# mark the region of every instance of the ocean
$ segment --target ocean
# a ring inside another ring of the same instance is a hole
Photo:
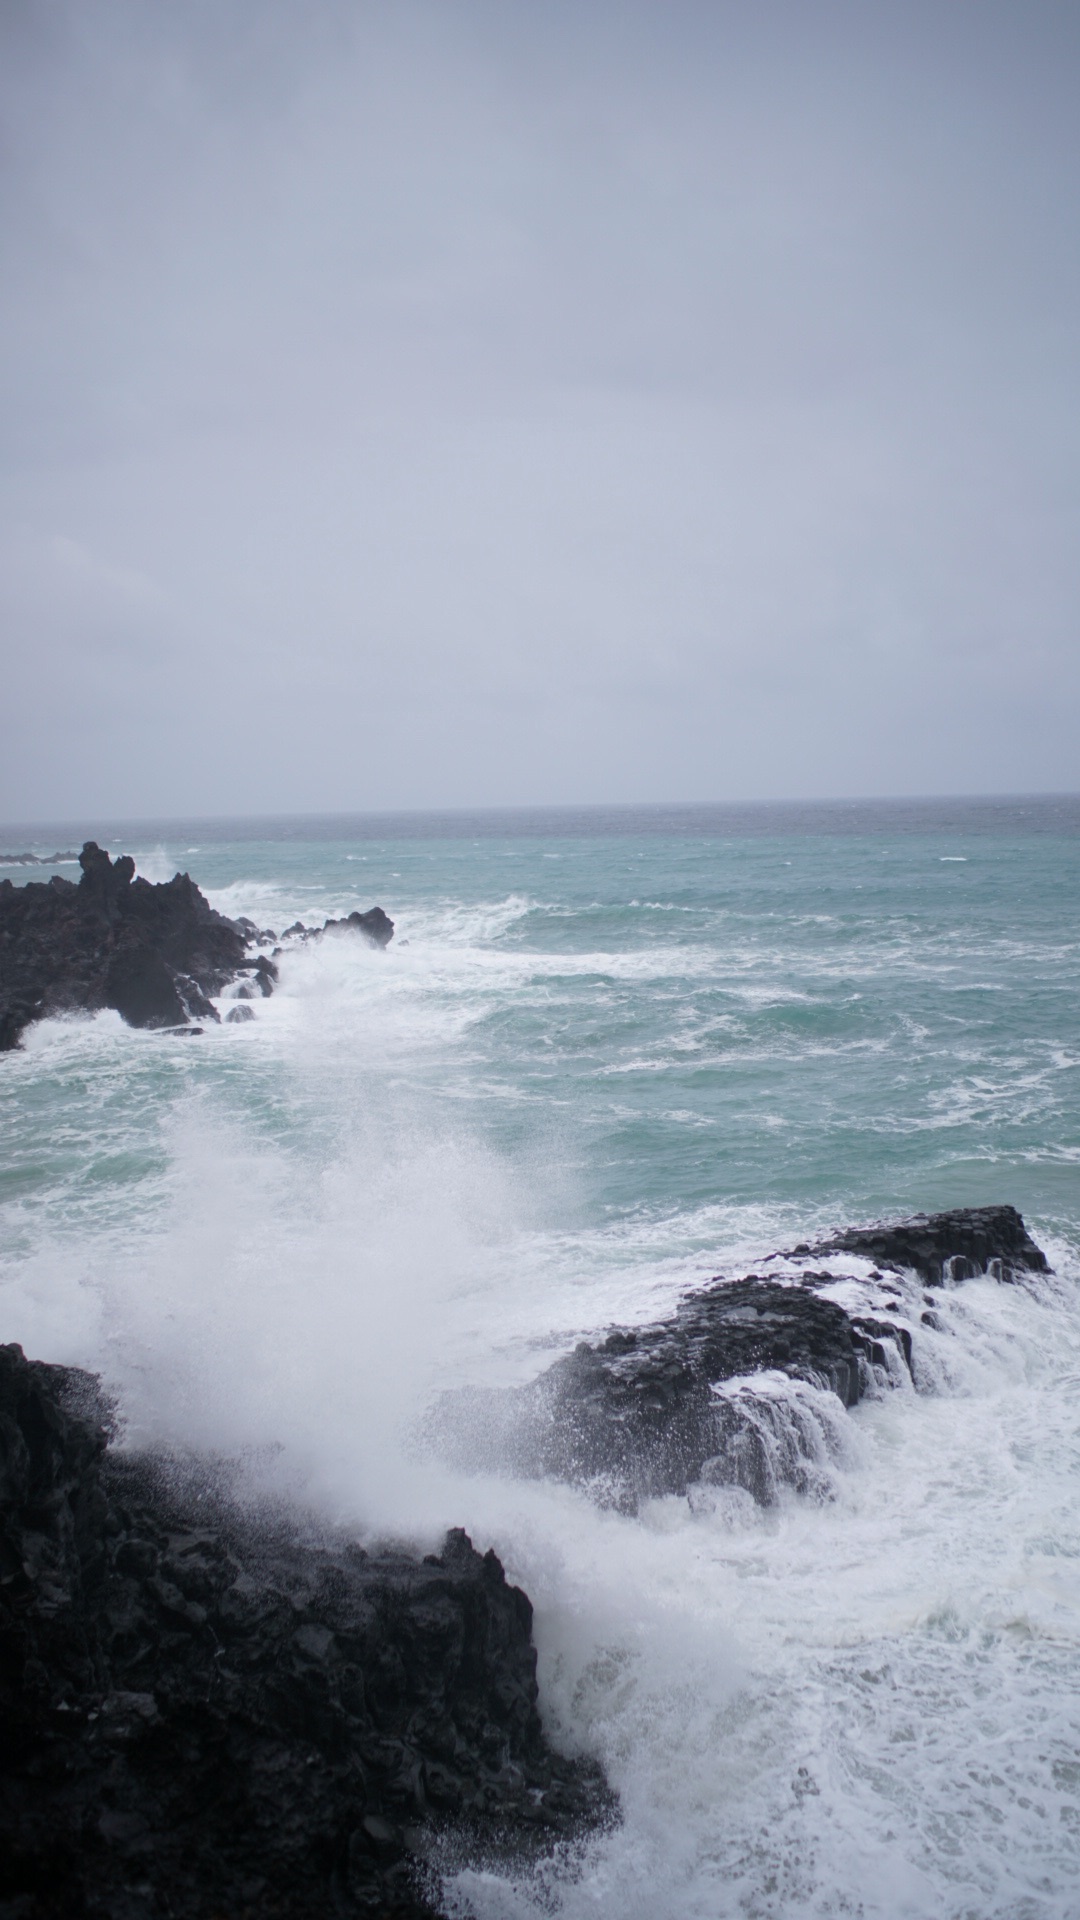
[[[397,924],[386,954],[336,936],[285,953],[277,991],[251,1020],[181,1037],[129,1031],[113,1013],[41,1022],[1,1064],[0,1340],[102,1373],[122,1407],[126,1444],[212,1448],[362,1534],[432,1547],[451,1524],[497,1553],[534,1602],[543,1718],[554,1742],[598,1755],[622,1800],[622,1825],[528,1873],[446,1860],[448,1909],[483,1920],[1068,1920],[1080,1905],[1080,799],[612,809],[149,824],[101,821],[2,830],[3,848],[51,855],[92,835],[155,881],[187,869],[219,910],[274,929],[381,904]],[[424,1456],[416,1436],[425,1408],[447,1386],[520,1382],[607,1325],[652,1320],[711,1275],[738,1274],[819,1231],[925,1209],[1013,1202],[1055,1270],[1016,1286],[979,1278],[938,1292],[940,1327],[917,1326],[917,1376],[844,1415],[839,1453],[815,1498],[653,1501],[629,1517],[563,1485],[455,1472]]]

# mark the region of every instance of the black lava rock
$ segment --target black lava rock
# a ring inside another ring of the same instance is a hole
[[[806,1492],[825,1483],[820,1468],[837,1444],[835,1395],[844,1409],[854,1406],[872,1384],[893,1382],[913,1372],[911,1327],[884,1318],[873,1304],[851,1312],[820,1295],[844,1275],[806,1271],[786,1282],[753,1275],[731,1282],[719,1278],[683,1301],[672,1318],[646,1327],[615,1330],[595,1345],[585,1342],[521,1388],[460,1390],[442,1395],[425,1423],[421,1442],[469,1472],[498,1466],[525,1478],[553,1477],[586,1486],[601,1500],[631,1511],[646,1497],[688,1493],[699,1484],[737,1486],[769,1505],[784,1484]],[[996,1271],[1003,1279],[1019,1267],[1046,1272],[1046,1261],[1013,1208],[1006,1207],[922,1217],[894,1228],[857,1230],[815,1249],[797,1247],[796,1255],[843,1250],[940,1278],[940,1268]],[[783,1378],[807,1390],[787,1393]]]
[[[77,885],[61,876],[16,887],[9,878],[0,880],[0,1051],[15,1047],[27,1024],[48,1014],[113,1007],[134,1027],[180,1030],[191,1020],[220,1020],[211,998],[241,976],[248,984],[248,995],[272,993],[278,971],[268,954],[250,952],[253,941],[272,939],[247,920],[233,922],[214,910],[187,873],[155,886],[137,876],[130,855],[113,860],[93,842],[87,842],[79,858],[83,876]],[[364,913],[356,911],[317,930],[298,929],[305,935],[341,929],[358,934],[371,947],[385,948],[394,935],[393,923],[378,906]]]
[[[612,1814],[613,1800],[595,1766],[559,1758],[546,1746],[538,1714],[530,1602],[506,1581],[495,1554],[478,1555],[460,1530],[422,1562],[400,1552],[370,1552],[280,1511],[252,1518],[205,1468],[109,1451],[109,1414],[90,1375],[27,1361],[17,1346],[0,1347],[0,1915],[5,1920],[212,1920],[322,1920],[338,1915],[428,1920],[440,1910],[428,1846],[441,1830],[453,1829],[458,1848],[537,1849]]]
[[[341,920],[327,919],[323,931],[350,929],[360,934],[371,947],[385,948],[394,936],[394,924],[381,908],[377,907],[365,912],[354,911]]]
[[[93,842],[87,842],[79,859],[83,876],[77,885],[60,876],[16,888],[9,879],[0,883],[0,1049],[13,1047],[29,1021],[56,1012],[114,1007],[130,1025],[154,1028],[183,1027],[191,1017],[218,1019],[207,996],[218,992],[248,964],[246,934],[213,909],[186,873],[156,886],[136,876],[130,856],[113,860]]]
[[[321,938],[329,932],[351,932],[359,934],[366,944],[372,948],[385,949],[394,937],[394,923],[379,906],[362,913],[357,910],[340,919],[328,918],[321,928],[310,927],[298,920],[284,931],[281,939],[298,939],[304,941]]]
[[[143,1028],[165,1028],[185,1025],[189,1017],[188,1009],[181,1000],[174,977],[158,953],[148,946],[132,944],[120,947],[111,954],[105,975],[105,1004],[118,1011],[128,1025]],[[192,1009],[204,1016],[209,1004],[200,993],[203,1004]]]
[[[502,1390],[470,1390],[444,1395],[427,1422],[426,1440],[467,1468],[497,1462],[523,1477],[553,1477],[592,1486],[602,1499],[631,1510],[645,1497],[684,1492],[704,1476],[720,1480],[722,1455],[732,1455],[732,1480],[767,1501],[776,1491],[753,1465],[736,1467],[736,1430],[746,1426],[743,1412],[761,1417],[761,1407],[741,1408],[737,1399],[719,1398],[712,1389],[723,1382],[768,1371],[833,1390],[845,1408],[856,1403],[862,1392],[861,1360],[869,1343],[842,1308],[806,1289],[751,1276],[731,1284],[720,1280],[682,1302],[672,1320],[637,1329],[615,1330],[595,1346],[584,1342],[527,1386]]]
[[[794,1257],[842,1252],[861,1255],[884,1267],[913,1270],[932,1285],[948,1279],[957,1281],[991,1271],[1006,1282],[1024,1271],[1044,1273],[1049,1270],[1045,1256],[1028,1234],[1021,1215],[1013,1206],[1003,1205],[916,1215],[899,1223],[850,1229],[812,1247],[803,1244],[793,1250]]]

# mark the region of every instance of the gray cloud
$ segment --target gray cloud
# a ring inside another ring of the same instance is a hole
[[[1,813],[9,818],[548,801],[1074,788],[1078,780],[1077,115],[1080,21],[1071,7],[764,5],[282,4],[244,0],[12,4],[3,15],[0,610],[5,640]]]

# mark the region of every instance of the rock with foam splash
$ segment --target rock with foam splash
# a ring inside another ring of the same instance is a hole
[[[1028,1233],[1020,1212],[1009,1204],[914,1215],[900,1222],[848,1229],[813,1246],[802,1244],[793,1250],[794,1257],[848,1253],[865,1257],[881,1267],[914,1271],[931,1284],[968,1279],[984,1273],[1006,1281],[1028,1272],[1047,1273],[1047,1259]]]
[[[80,856],[82,875],[78,885],[62,877],[18,887],[0,880],[0,1049],[13,1047],[30,1021],[55,1013],[113,1007],[129,1025],[151,1029],[186,1028],[192,1018],[218,1019],[210,998],[242,974],[254,973],[261,982],[273,981],[271,963],[262,956],[249,957],[249,935],[212,908],[187,873],[155,886],[137,875],[130,855],[113,859],[95,843],[87,841]]]
[[[457,1863],[476,1853],[549,1848],[614,1810],[597,1768],[553,1754],[539,1723],[530,1605],[490,1552],[481,1556],[459,1530],[422,1561],[400,1551],[368,1552],[291,1512],[246,1512],[204,1466],[111,1451],[108,1412],[90,1375],[30,1362],[13,1346],[0,1348],[0,1911],[22,1920],[66,1920],[78,1914],[203,1920],[216,1913],[313,1920],[339,1915],[431,1920],[438,1911],[437,1846],[451,1844]]]
[[[682,1302],[673,1319],[639,1329],[617,1329],[595,1345],[584,1342],[525,1387],[445,1395],[430,1417],[427,1437],[460,1465],[478,1467],[495,1459],[526,1478],[548,1476],[590,1486],[602,1499],[631,1510],[645,1497],[685,1492],[700,1479],[707,1461],[714,1480],[729,1458],[732,1479],[763,1501],[775,1497],[776,1486],[766,1473],[740,1463],[753,1458],[754,1447],[736,1443],[748,1410],[714,1390],[731,1379],[769,1372],[826,1389],[843,1410],[861,1398],[865,1339],[845,1310],[806,1288],[751,1276],[731,1283],[720,1280]]]
[[[635,1329],[616,1329],[596,1344],[583,1342],[524,1387],[449,1392],[441,1397],[425,1423],[424,1442],[467,1471],[500,1466],[522,1477],[550,1477],[588,1487],[601,1501],[631,1511],[649,1497],[687,1494],[704,1483],[741,1488],[762,1505],[772,1504],[785,1486],[804,1493],[828,1491],[830,1462],[843,1452],[843,1415],[870,1390],[913,1379],[912,1329],[880,1312],[869,1289],[865,1312],[822,1296],[859,1280],[826,1269],[780,1280],[753,1275],[731,1282],[720,1279],[682,1301],[672,1319]],[[888,1229],[857,1230],[813,1251],[844,1250],[885,1263],[884,1247],[896,1254],[893,1264],[940,1276],[942,1263],[976,1260],[1006,1278],[1006,1254],[1017,1268],[1045,1272],[1047,1264],[1014,1209],[1002,1208],[929,1216]]]
[[[341,918],[328,918],[321,927],[310,927],[299,919],[284,931],[281,939],[305,941],[321,939],[326,934],[342,933],[358,935],[366,946],[384,951],[394,936],[394,923],[380,906],[365,911],[355,910]]]

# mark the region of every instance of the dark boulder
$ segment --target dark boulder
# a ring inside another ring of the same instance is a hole
[[[444,1395],[427,1422],[426,1439],[464,1467],[478,1469],[495,1461],[523,1477],[552,1477],[592,1486],[601,1498],[630,1510],[648,1496],[685,1492],[701,1479],[708,1462],[712,1480],[720,1479],[723,1456],[740,1454],[739,1432],[764,1418],[762,1406],[713,1391],[724,1382],[768,1372],[831,1391],[846,1408],[860,1399],[871,1337],[859,1329],[843,1309],[806,1288],[751,1276],[729,1284],[721,1279],[681,1303],[673,1319],[642,1328],[616,1330],[594,1346],[584,1342],[527,1386],[502,1390],[470,1390]],[[759,1473],[751,1472],[749,1490],[759,1498],[776,1497]],[[732,1466],[733,1483],[747,1484],[746,1470]]]
[[[272,960],[260,954],[255,960],[245,962],[241,970],[253,977],[256,987],[263,997],[269,997],[278,978],[278,969]]]
[[[333,1916],[429,1917],[439,1912],[435,1866],[440,1835],[452,1829],[456,1852],[545,1849],[612,1813],[613,1801],[595,1766],[558,1757],[547,1747],[538,1715],[530,1604],[490,1552],[481,1557],[460,1531],[422,1561],[399,1551],[368,1551],[291,1513],[245,1511],[206,1467],[110,1451],[109,1412],[89,1375],[26,1361],[18,1347],[0,1347],[0,1915],[20,1920],[105,1916],[112,1920],[207,1920],[212,1914],[318,1920]]]
[[[370,946],[384,949],[394,937],[394,923],[379,906],[362,913],[356,909],[343,919],[337,920],[329,919],[325,922],[324,931],[349,929],[359,933]]]
[[[763,1505],[775,1500],[784,1485],[803,1491],[826,1487],[828,1459],[842,1449],[842,1411],[855,1405],[868,1389],[913,1379],[913,1340],[902,1310],[894,1322],[880,1311],[903,1309],[899,1293],[867,1286],[865,1311],[822,1297],[825,1290],[853,1282],[841,1272],[807,1271],[781,1279],[717,1279],[682,1301],[672,1318],[646,1327],[614,1330],[594,1345],[584,1341],[528,1385],[504,1389],[464,1389],[443,1394],[425,1421],[421,1441],[468,1472],[499,1467],[526,1478],[551,1477],[588,1487],[600,1500],[630,1511],[651,1495],[686,1494],[702,1484],[742,1487]],[[1007,1278],[1009,1265],[1046,1272],[1046,1262],[1013,1208],[1000,1208],[921,1217],[894,1228],[858,1230],[814,1251],[846,1250],[885,1262],[887,1246],[896,1265],[929,1274],[930,1251],[939,1264],[970,1259]]]
[[[321,928],[309,927],[299,919],[285,930],[281,939],[317,940],[329,932],[354,932],[359,934],[367,945],[374,948],[385,949],[394,937],[394,923],[379,906],[364,912],[355,910],[345,917],[338,919],[328,918]]]
[[[1006,1281],[1023,1272],[1048,1272],[1046,1257],[1027,1233],[1021,1214],[1013,1206],[1001,1205],[916,1215],[899,1223],[848,1229],[814,1246],[801,1245],[793,1250],[793,1257],[846,1253],[864,1256],[880,1267],[913,1270],[929,1283],[968,1278],[991,1271]]]

